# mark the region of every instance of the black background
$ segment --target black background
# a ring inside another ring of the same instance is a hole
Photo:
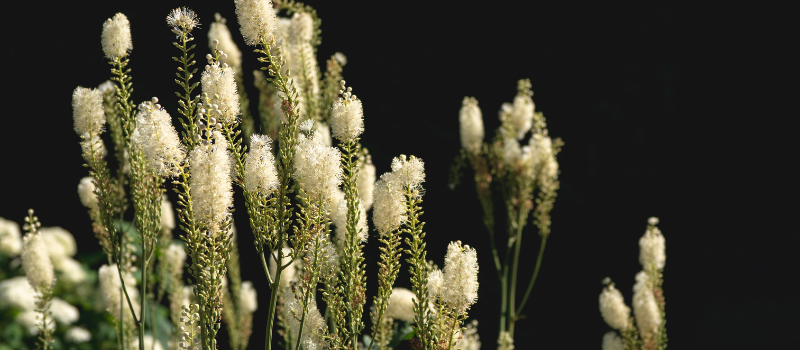
[[[392,156],[414,154],[427,162],[425,216],[429,257],[441,265],[448,241],[460,240],[479,249],[481,294],[470,315],[480,320],[479,330],[485,348],[495,348],[500,293],[470,174],[454,192],[447,188],[448,169],[460,146],[457,115],[464,95],[478,98],[489,136],[498,125],[499,104],[513,100],[517,79],[531,78],[537,109],[546,114],[551,135],[563,138],[566,144],[560,156],[562,186],[553,215],[552,231],[539,280],[517,329],[517,348],[598,348],[607,329],[597,309],[602,278],[610,275],[630,303],[634,274],[639,271],[637,242],[649,216],[659,216],[668,247],[664,286],[670,343],[674,348],[783,348],[797,345],[799,302],[791,282],[797,278],[797,197],[795,136],[798,62],[792,12],[778,5],[742,6],[731,3],[714,4],[658,2],[539,3],[506,1],[442,3],[436,2],[324,1],[313,3],[323,21],[320,63],[339,50],[349,57],[343,75],[364,104],[366,131],[362,139],[380,173],[388,171]],[[252,104],[258,98],[249,72],[260,66],[239,35],[232,1],[194,3],[190,1],[78,2],[47,5],[37,2],[14,3],[3,20],[3,102],[0,147],[0,216],[20,222],[28,208],[35,208],[44,226],[63,226],[77,237],[80,254],[99,250],[75,188],[86,173],[72,126],[71,93],[76,86],[95,87],[111,76],[99,42],[102,21],[119,11],[131,20],[134,46],[131,59],[135,103],[157,96],[173,116],[177,116],[173,37],[164,20],[170,9],[185,5],[197,11],[203,27],[196,32],[198,57],[206,54],[206,33],[215,12],[223,13],[244,56],[244,71]],[[250,348],[262,348],[269,291],[252,245],[243,204],[236,202],[244,278],[254,281],[260,299]],[[534,226],[525,230],[521,280],[527,280],[539,245]],[[377,239],[372,236],[366,247],[369,291],[376,290]],[[405,271],[396,285],[410,287]]]

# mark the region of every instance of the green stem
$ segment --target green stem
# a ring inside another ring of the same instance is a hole
[[[525,294],[521,302],[516,311],[517,315],[521,312],[525,305],[531,292],[538,275],[541,264],[542,261],[548,235],[542,235],[540,247],[533,275],[530,281]]]
[[[266,331],[266,344],[265,348],[269,350],[271,349],[272,337],[272,330],[275,313],[277,298],[279,291],[279,286],[281,275],[283,270],[282,263],[277,263],[283,261],[283,249],[279,248],[278,251],[278,259],[276,262],[276,275],[274,280],[271,285],[271,290],[269,310]],[[278,242],[282,244],[282,239]],[[269,273],[267,269],[267,274],[269,277]]]
[[[147,300],[146,296],[147,288],[147,259],[148,261],[147,250],[146,237],[142,234],[142,259],[141,267],[142,275],[142,291],[140,295],[140,299],[141,311],[139,326],[139,350],[145,350],[144,337],[145,325],[146,321]]]
[[[508,328],[510,336],[513,337],[514,324],[516,320],[516,309],[515,302],[519,260],[521,248],[521,243],[522,233],[527,217],[528,211],[524,208],[525,204],[522,202],[519,209],[517,221],[515,239],[514,244],[515,244],[510,286],[509,290],[508,311],[509,309],[508,318]]]

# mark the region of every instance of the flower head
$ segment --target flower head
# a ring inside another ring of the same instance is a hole
[[[236,12],[240,26],[240,30],[245,40],[246,44],[251,46],[259,44],[263,41],[269,41],[276,29],[277,18],[271,0],[235,0]]]
[[[0,218],[0,253],[12,257],[18,255],[22,249],[22,242],[21,233],[18,223]]]
[[[166,194],[163,193],[161,203],[161,218],[160,222],[162,230],[171,230],[175,228],[175,219],[173,207]]]
[[[262,196],[269,196],[280,184],[277,173],[274,156],[271,150],[272,139],[265,135],[252,134],[251,139],[251,145],[250,150],[245,159],[245,172],[244,181],[246,190],[251,193],[256,193]]]
[[[603,338],[602,345],[602,350],[624,350],[624,346],[620,337],[614,331],[610,331],[605,334]]]
[[[460,133],[462,147],[471,154],[475,154],[480,152],[483,143],[484,135],[484,128],[481,110],[479,109],[477,100],[472,97],[465,97],[462,104],[462,107],[459,113]]]
[[[222,67],[215,65],[207,65],[205,70],[202,74],[201,81],[203,93],[209,97],[212,109],[210,109],[221,123],[232,124],[240,113],[239,95],[237,91],[237,86],[235,80],[235,73],[232,67]]]
[[[103,23],[103,27],[101,39],[103,50],[107,59],[114,60],[127,56],[132,49],[132,44],[130,27],[130,23],[126,16],[121,13],[117,13],[113,18],[109,18]]]
[[[291,19],[290,32],[290,39],[293,43],[310,42],[313,37],[313,19],[308,13],[302,12],[295,12]]]
[[[337,241],[342,242],[346,239],[347,231],[347,226],[348,206],[347,208],[348,201],[343,198],[338,203],[337,213],[332,220],[336,228],[335,232]],[[368,236],[368,229],[366,215],[366,210],[363,203],[359,201],[357,206],[358,214],[358,220],[355,227],[357,240],[361,242],[366,243]]]
[[[301,134],[297,146],[297,150],[294,157],[295,177],[311,200],[320,203],[329,200],[332,195],[334,190],[338,188],[342,181],[341,154],[339,150],[335,148],[325,146],[322,141],[322,135],[318,132],[314,132],[309,138]]]
[[[91,333],[84,328],[80,327],[71,327],[64,335],[65,340],[72,343],[78,344],[87,342],[91,340]]]
[[[239,306],[241,310],[245,310],[246,312],[251,314],[256,311],[258,307],[256,290],[255,290],[251,281],[244,281],[241,285]]]
[[[376,178],[376,169],[372,162],[371,157],[368,153],[360,170],[356,185],[360,199],[363,204],[365,209],[368,210],[373,206],[373,195]]]
[[[665,246],[665,239],[658,227],[654,225],[649,225],[645,233],[639,240],[640,252],[639,260],[643,268],[647,270],[654,268],[661,270],[664,268],[666,259]],[[655,222],[657,223],[658,218],[655,218]]]
[[[463,247],[460,241],[449,243],[443,271],[443,282],[442,299],[453,308],[464,311],[477,301],[478,280],[477,277],[478,269],[477,254],[475,249],[465,245]]]
[[[228,149],[228,143],[219,131],[213,131],[213,144],[198,147],[191,151],[189,158],[191,170],[190,186],[191,190],[191,198],[194,211],[194,220],[204,224],[212,231],[221,232],[221,228],[231,215],[229,210],[233,205],[232,179],[231,175],[232,163],[232,158]]]
[[[397,320],[401,320],[407,322],[413,322],[415,314],[414,311],[414,306],[415,294],[406,288],[394,287],[390,296],[388,305],[385,312],[386,316]]]
[[[533,124],[534,110],[535,106],[530,96],[521,94],[518,94],[514,99],[510,117],[511,117],[510,121],[517,133],[517,139],[521,140],[531,128]]]
[[[185,149],[172,123],[170,115],[158,105],[148,102],[140,105],[136,117],[137,121],[136,128],[131,138],[132,143],[142,150],[151,170],[160,176],[177,176],[179,172],[179,167],[185,158]]]
[[[310,349],[324,349],[328,348],[328,344],[322,335],[323,329],[326,325],[325,320],[322,316],[317,306],[315,298],[310,298],[305,316],[302,335],[299,341],[301,348]],[[303,315],[303,302],[297,299],[294,292],[289,291],[286,293],[285,310],[289,330],[295,335],[299,334],[300,328],[300,322]]]
[[[605,322],[612,328],[618,330],[626,330],[629,326],[630,308],[625,303],[621,292],[615,288],[613,283],[608,283],[599,296],[599,300],[600,312]]]
[[[393,173],[396,175],[396,179],[406,188],[414,190],[418,189],[425,178],[424,165],[423,161],[413,155],[407,158],[405,155],[401,155],[393,159],[391,166]]]
[[[407,220],[404,198],[401,188],[401,184],[397,181],[395,173],[384,173],[374,185],[373,224],[381,235],[386,235],[399,228],[401,224]]]
[[[195,27],[199,27],[199,22],[197,16],[194,11],[186,7],[172,9],[166,19],[169,26],[171,26],[176,34],[191,32]]]
[[[118,320],[121,309],[126,320],[132,320],[129,306],[125,303],[120,303],[123,297],[120,279],[120,275],[117,266],[102,265],[98,271],[99,288],[107,311]],[[137,300],[139,295],[136,286],[136,279],[127,272],[122,276],[125,280],[125,287],[138,317],[140,308]]]
[[[78,135],[87,137],[90,135],[95,136],[100,133],[106,120],[103,104],[103,96],[100,90],[81,87],[77,87],[73,93],[72,101],[74,125],[74,129]]]
[[[50,288],[54,280],[54,272],[53,268],[45,241],[42,237],[41,233],[37,232],[33,232],[23,237],[23,245],[21,257],[26,276],[31,286],[36,289],[43,288]]]
[[[333,136],[344,143],[350,142],[354,140],[362,134],[364,130],[364,119],[362,103],[356,96],[351,94],[352,88],[347,88],[346,92],[342,92],[342,96],[333,103],[331,115],[331,125]],[[342,89],[344,89],[344,81],[341,81]]]
[[[82,156],[87,162],[91,162],[95,159],[100,159],[104,158],[107,154],[107,150],[102,140],[99,135],[95,135],[90,138],[84,137],[80,143],[82,150]]]
[[[0,306],[17,308],[23,310],[32,310],[36,307],[35,300],[35,291],[25,276],[19,276],[0,281]]]
[[[53,319],[54,319],[59,323],[65,325],[70,325],[78,320],[80,315],[78,309],[74,306],[59,298],[53,298],[50,305]]]
[[[222,51],[224,53],[220,61],[229,65],[237,72],[241,72],[241,58],[242,54],[235,42],[234,42],[230,31],[226,24],[226,21],[218,13],[214,16],[218,19],[211,24],[208,35],[209,42],[209,46],[212,50],[215,49]],[[216,47],[213,44],[214,40],[218,40]]]
[[[636,322],[643,339],[647,339],[651,338],[657,332],[662,320],[659,306],[653,292],[653,282],[647,272],[641,270],[636,276],[636,282],[633,288],[634,293],[633,298],[633,308]]]
[[[88,208],[96,208],[98,204],[98,200],[96,194],[94,193],[95,187],[92,177],[83,177],[78,186],[78,192],[80,200],[83,205]]]
[[[72,258],[66,257],[53,261],[56,272],[57,270],[60,274],[60,280],[72,284],[81,282],[86,280],[87,276],[80,262]]]

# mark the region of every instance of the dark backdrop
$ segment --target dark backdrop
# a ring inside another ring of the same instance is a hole
[[[797,198],[795,131],[797,89],[797,40],[788,10],[772,6],[748,7],[660,2],[575,4],[502,1],[446,4],[437,2],[313,1],[323,22],[320,62],[338,50],[348,55],[344,76],[364,103],[366,131],[362,142],[371,152],[379,174],[388,171],[392,156],[412,153],[427,162],[425,213],[429,257],[441,265],[448,241],[460,240],[479,249],[481,294],[470,315],[480,320],[479,330],[485,348],[495,348],[499,293],[471,176],[452,192],[446,184],[449,167],[460,146],[457,117],[463,96],[475,96],[481,104],[488,136],[499,125],[496,116],[501,103],[513,100],[517,79],[531,78],[537,108],[547,115],[550,133],[567,142],[560,156],[562,186],[553,214],[552,233],[541,272],[523,320],[518,323],[517,348],[598,348],[607,329],[599,314],[597,300],[603,277],[612,276],[630,304],[635,273],[639,270],[637,242],[649,216],[659,216],[668,247],[665,283],[670,344],[677,348],[778,348],[797,341],[799,302],[789,282],[797,278]],[[44,225],[65,227],[77,237],[80,255],[100,249],[90,231],[90,221],[75,192],[79,179],[86,175],[71,118],[71,92],[77,85],[94,87],[111,76],[99,43],[102,21],[123,11],[132,23],[134,46],[131,61],[136,103],[157,95],[173,116],[177,114],[173,36],[163,20],[170,9],[187,4],[199,14],[203,27],[197,32],[198,56],[206,54],[206,33],[215,11],[224,15],[244,55],[244,71],[252,103],[257,97],[249,72],[260,66],[239,35],[232,1],[194,3],[190,1],[105,1],[101,2],[15,3],[4,15],[2,158],[0,216],[20,222],[28,208],[35,208]],[[244,279],[255,281],[261,308],[257,311],[251,348],[262,347],[268,290],[251,243],[242,205],[237,213]],[[521,279],[526,280],[539,247],[534,227],[525,232]],[[367,246],[369,291],[376,290],[377,241],[373,236]],[[408,287],[405,271],[396,284]]]

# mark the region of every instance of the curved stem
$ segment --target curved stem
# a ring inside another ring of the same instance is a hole
[[[279,260],[276,260],[276,275],[274,280],[270,286],[271,289],[269,311],[266,330],[266,342],[265,349],[269,350],[271,349],[272,335],[272,330],[274,319],[278,292],[281,275],[284,268],[277,261],[283,261],[283,249],[281,249],[283,242],[282,236],[279,242],[278,256]],[[269,272],[267,268],[266,272],[269,278]]]
[[[533,287],[538,275],[542,260],[548,235],[543,235],[541,241],[540,249],[537,258],[537,260],[533,274],[528,286],[525,294],[519,306],[516,311],[516,315],[520,313],[524,307],[529,297]]]

